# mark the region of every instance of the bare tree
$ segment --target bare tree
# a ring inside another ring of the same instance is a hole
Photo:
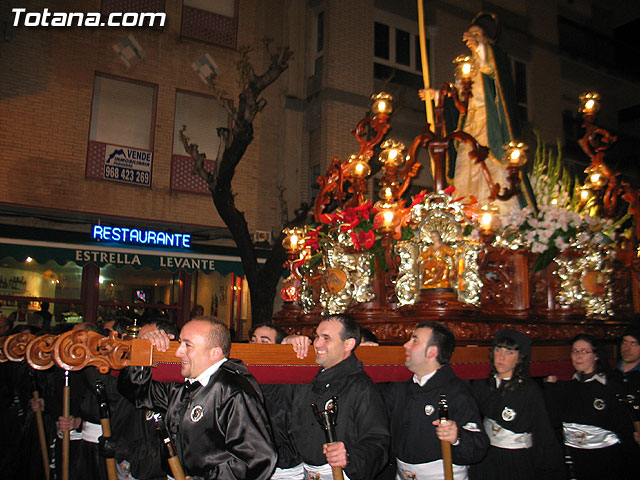
[[[186,133],[186,125],[181,128],[180,137],[186,151],[194,161],[193,172],[206,182],[211,193],[214,204],[220,216],[230,231],[239,251],[244,271],[250,288],[252,317],[255,322],[266,321],[272,318],[273,308],[277,285],[283,270],[282,266],[286,259],[286,253],[281,245],[282,233],[275,241],[267,261],[262,266],[258,263],[256,250],[243,212],[236,207],[232,184],[236,168],[254,137],[253,122],[256,116],[268,103],[261,96],[262,92],[279,78],[287,68],[293,53],[286,47],[271,51],[269,41],[265,39],[264,44],[270,61],[266,70],[260,75],[256,74],[250,59],[251,47],[240,47],[241,57],[236,66],[240,76],[240,92],[236,105],[226,101],[227,95],[216,86],[214,78],[209,78],[209,83],[220,104],[227,110],[232,119],[232,129],[218,128],[217,133],[221,140],[215,170],[209,173],[204,167],[205,153],[199,152],[197,144],[192,143]],[[304,205],[296,211],[296,218],[288,224],[299,224],[305,221],[309,207]]]

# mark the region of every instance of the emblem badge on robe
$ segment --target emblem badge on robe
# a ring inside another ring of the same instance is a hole
[[[435,409],[433,405],[425,405],[424,409],[425,413],[426,416],[430,416],[434,413]]]
[[[506,421],[510,421],[514,420],[516,416],[516,412],[512,409],[508,407],[505,407],[502,412],[501,415],[502,419]]]
[[[196,405],[192,410],[190,414],[191,421],[193,422],[197,422],[203,418],[203,412],[204,410],[202,406],[198,405]]]
[[[150,410],[147,410],[146,413],[145,417],[146,421],[150,421],[152,420],[154,415],[154,411]]]
[[[595,398],[593,404],[593,406],[595,409],[600,411],[604,409],[606,405],[604,400],[599,398]]]

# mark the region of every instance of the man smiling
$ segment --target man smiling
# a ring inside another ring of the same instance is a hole
[[[229,332],[224,324],[208,317],[197,317],[185,324],[180,333],[180,345],[175,355],[182,360],[181,373],[187,380],[183,383],[161,383],[151,379],[151,369],[147,367],[127,367],[119,377],[119,390],[138,407],[166,411],[166,422],[179,458],[187,476],[196,479],[268,479],[275,468],[276,458],[271,431],[257,382],[240,360],[228,359],[231,345]],[[151,330],[139,336],[150,340],[159,351],[167,351],[170,338],[163,330]]]
[[[331,467],[341,467],[344,471],[346,480],[371,480],[382,469],[386,462],[389,443],[389,436],[382,398],[353,352],[360,342],[360,330],[353,318],[347,315],[331,315],[318,325],[313,345],[316,355],[316,363],[322,367],[309,385],[273,385],[264,387],[270,400],[289,409],[291,421],[288,431],[304,462],[305,478],[315,478],[323,480],[332,478]],[[337,399],[336,443],[327,444],[324,433],[314,416],[310,404],[315,403],[320,411],[327,409],[334,395]]]

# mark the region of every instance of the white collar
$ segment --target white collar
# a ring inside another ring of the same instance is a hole
[[[511,377],[503,379],[498,376],[500,375],[495,374],[494,376],[496,383],[496,388],[498,388],[503,381],[507,381],[511,380]]]
[[[417,384],[422,387],[426,384],[428,380],[434,376],[437,371],[438,370],[434,370],[434,371],[422,377],[420,377],[416,374],[414,374],[413,378],[413,382]]]
[[[203,386],[207,386],[210,378],[219,368],[224,362],[228,360],[226,357],[223,358],[206,369],[196,378],[189,378],[185,379],[190,383],[199,382]]]
[[[603,385],[606,385],[606,375],[603,373],[598,373],[585,380],[584,379],[584,383],[592,381],[597,381]],[[571,379],[574,379],[580,381],[580,376],[578,372],[575,372]]]

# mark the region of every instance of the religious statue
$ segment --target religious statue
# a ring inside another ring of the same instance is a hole
[[[462,39],[470,51],[473,68],[465,80],[457,79],[456,91],[464,91],[462,82],[471,83],[471,92],[460,97],[462,101],[454,101],[450,98],[445,99],[445,120],[447,133],[462,131],[474,138],[480,144],[489,148],[489,154],[484,162],[494,184],[498,183],[502,189],[508,185],[506,165],[501,161],[504,151],[503,146],[510,142],[519,140],[521,133],[514,88],[510,73],[511,69],[509,59],[495,44],[498,34],[498,22],[494,14],[480,12],[473,20],[471,25],[464,33]],[[456,147],[449,150],[446,172],[448,181],[454,185],[456,198],[464,197],[467,202],[473,195],[482,206],[490,203],[491,190],[481,168],[475,164],[471,152],[474,147],[471,143],[458,142]],[[535,209],[535,202],[527,176],[522,172],[520,186],[523,197],[498,202],[502,214],[512,213],[527,204]],[[424,99],[435,96],[435,92],[422,90],[419,95]],[[454,94],[450,90],[445,92],[449,98]]]
[[[432,244],[427,247],[420,255],[421,260],[422,282],[421,289],[448,288],[452,288],[454,284],[457,273],[456,263],[457,251],[453,248],[447,245],[442,239],[440,233],[434,229],[431,233]]]

